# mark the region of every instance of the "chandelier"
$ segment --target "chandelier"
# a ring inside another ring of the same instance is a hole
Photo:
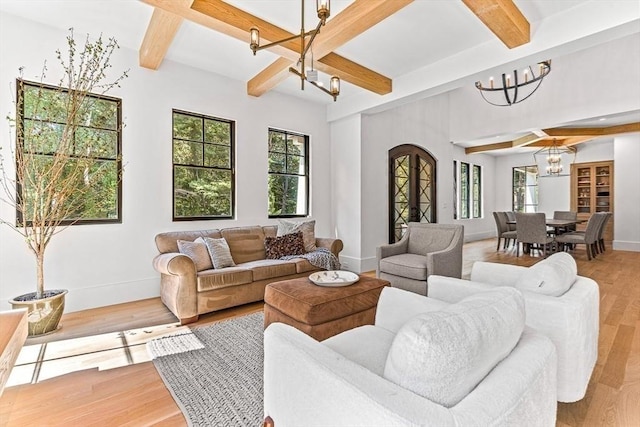
[[[305,60],[315,38],[319,33],[321,27],[325,25],[327,19],[330,15],[330,0],[316,0],[316,8],[319,21],[314,30],[305,31],[305,19],[304,6],[305,0],[301,0],[301,29],[299,34],[277,41],[260,46],[260,33],[257,27],[250,28],[250,47],[255,56],[257,51],[278,45],[299,38],[300,40],[300,55],[296,65],[300,67],[300,69],[292,67],[288,68],[290,72],[300,77],[301,83],[301,89],[304,90],[304,83],[306,81],[331,96],[335,102],[340,92],[340,80],[338,76],[332,76],[330,80],[329,89],[326,89],[321,82],[317,80],[317,71],[313,69],[313,54],[311,60],[311,70],[305,72]]]
[[[546,176],[559,176],[568,175],[568,173],[563,173],[564,171],[563,162],[574,163],[576,152],[577,152],[576,148],[569,146],[558,145],[557,141],[554,137],[552,145],[542,148],[534,153],[534,159],[537,164],[539,163],[543,165],[543,167],[546,161]],[[569,158],[573,155],[573,159]]]
[[[523,101],[530,97],[539,87],[543,80],[551,72],[551,59],[537,64],[537,71],[534,67],[530,66],[522,70],[522,75],[515,69],[512,74],[502,74],[501,79],[501,83],[494,82],[493,77],[490,77],[488,86],[483,85],[481,81],[477,81],[475,85],[478,90],[485,101],[492,105],[499,106],[509,106]]]

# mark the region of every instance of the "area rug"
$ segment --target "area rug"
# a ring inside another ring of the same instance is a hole
[[[263,313],[260,312],[206,326],[194,328],[188,332],[156,339],[147,343],[147,349],[153,359],[154,365],[182,411],[189,426],[260,426],[263,420]]]

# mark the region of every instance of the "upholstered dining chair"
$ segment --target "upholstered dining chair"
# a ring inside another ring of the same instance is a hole
[[[577,220],[577,211],[554,211],[553,219],[564,220]],[[563,227],[557,229],[562,232],[567,232],[576,231],[576,225],[574,225]]]
[[[493,212],[494,219],[496,224],[497,232],[497,246],[496,251],[498,251],[500,247],[500,243],[501,239],[504,239],[503,249],[507,248],[512,240],[515,241],[517,237],[516,231],[511,231],[508,226],[507,221],[507,216],[506,212]]]
[[[383,245],[377,248],[377,265],[376,276],[389,281],[392,286],[427,296],[427,279],[429,275],[434,274],[460,278],[462,273],[462,249],[464,233],[463,225],[447,224],[438,224],[410,222],[406,232],[400,241],[389,245]]]
[[[554,242],[554,238],[547,235],[546,226],[546,215],[543,213],[524,213],[516,212],[516,230],[517,236],[516,253],[519,257],[520,244],[525,245],[529,245],[530,250],[537,249],[542,249],[543,257],[547,257],[547,247],[552,246]]]
[[[508,211],[504,212],[507,217],[507,221],[512,222],[511,224],[507,224],[509,232],[510,231],[515,231],[516,229],[516,225],[515,223],[516,219],[515,212],[511,211]]]
[[[606,218],[606,212],[595,213],[589,218],[585,232],[579,232],[579,231],[561,234],[555,238],[557,244],[562,244],[565,249],[569,246],[574,247],[578,244],[585,244],[588,258],[590,260],[596,257],[596,246],[598,242],[598,233],[600,225]]]
[[[612,212],[604,212],[605,216],[601,221],[598,231],[597,236],[598,243],[596,248],[599,254],[605,251],[604,232],[607,224],[613,215]]]

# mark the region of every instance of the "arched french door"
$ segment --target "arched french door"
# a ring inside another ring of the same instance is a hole
[[[405,144],[392,148],[389,153],[389,242],[392,243],[400,240],[405,232],[408,222],[420,222],[435,223],[437,219],[436,214],[436,159],[423,149],[417,146],[409,144]]]

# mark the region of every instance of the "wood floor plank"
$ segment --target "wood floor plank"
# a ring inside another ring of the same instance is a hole
[[[635,328],[627,325],[619,325],[612,347],[608,355],[601,375],[598,383],[607,385],[616,390],[617,390],[623,385],[628,358],[631,350],[632,342],[635,332]]]

